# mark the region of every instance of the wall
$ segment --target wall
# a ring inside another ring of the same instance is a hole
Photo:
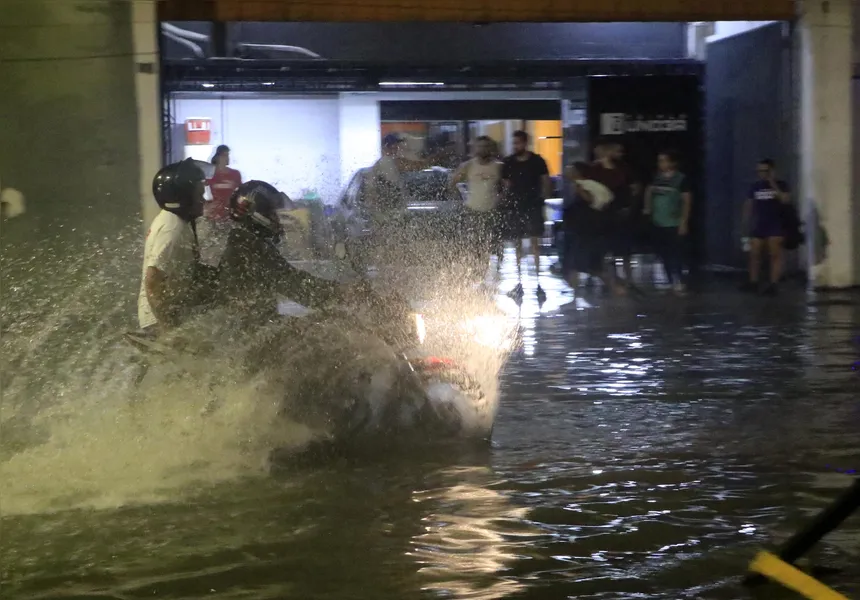
[[[784,42],[782,24],[776,24],[747,30],[742,34],[721,38],[707,47],[706,92],[707,162],[706,191],[708,206],[708,260],[716,264],[743,267],[745,259],[740,242],[742,205],[749,186],[754,179],[756,162],[765,156],[776,160],[782,178],[795,187],[793,150],[796,146],[793,122],[795,118],[792,108],[790,51]]]
[[[774,23],[776,21],[713,21],[714,33],[706,38],[707,43],[712,43],[733,36],[748,32]]]
[[[0,169],[4,186],[18,188],[28,199],[28,213],[4,226],[3,251],[20,244],[23,253],[30,243],[42,243],[47,236],[58,236],[66,241],[81,236],[69,233],[83,228],[93,235],[112,235],[118,227],[140,220],[138,140],[131,16],[131,4],[81,0],[73,3],[48,0],[5,0],[2,12],[2,34],[0,40]],[[39,238],[28,233],[38,227]]]
[[[380,147],[381,134],[380,111],[379,102],[372,96],[364,94],[341,94],[339,100],[339,136],[340,184],[345,185],[354,172],[360,168],[373,164],[381,156]]]
[[[547,163],[551,176],[561,175],[562,169],[562,155],[563,151],[562,136],[562,121],[528,121],[526,129],[531,139],[532,150],[543,157]]]
[[[208,98],[202,99],[180,98],[175,100],[174,118],[178,125],[191,117],[209,117],[212,121],[212,145],[227,144],[231,149],[232,166],[241,172],[244,180],[259,179],[269,182],[293,197],[299,198],[304,189],[315,189],[327,201],[334,201],[341,188],[341,107],[337,97],[321,96],[297,98]],[[347,138],[365,136],[367,126],[358,121],[354,126],[358,134],[346,133]],[[361,109],[353,106],[345,109],[345,113],[355,116],[361,114]],[[377,137],[374,143],[378,149],[379,142]]]

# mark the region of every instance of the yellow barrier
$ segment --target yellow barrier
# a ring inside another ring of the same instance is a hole
[[[848,598],[834,591],[823,584],[772,554],[767,552],[760,552],[749,566],[750,570],[765,576],[798,593],[811,600],[848,600]]]

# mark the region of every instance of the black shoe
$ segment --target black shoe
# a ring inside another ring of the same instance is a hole
[[[743,292],[752,293],[758,291],[758,283],[748,281],[744,281],[746,282],[742,283],[739,289]]]
[[[777,285],[772,283],[766,286],[762,291],[762,295],[767,296],[773,297],[778,295],[778,290]]]
[[[517,286],[508,292],[507,296],[513,299],[517,300],[521,300],[524,295],[524,290],[522,284],[517,284]]]
[[[541,304],[545,303],[547,299],[547,295],[543,289],[540,285],[537,286],[536,295],[539,303]]]

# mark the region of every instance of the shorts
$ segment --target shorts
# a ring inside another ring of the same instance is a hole
[[[781,222],[777,221],[764,221],[756,224],[751,233],[751,237],[757,239],[780,238],[786,236]]]
[[[520,209],[505,209],[500,213],[501,229],[501,237],[506,241],[513,241],[531,238],[539,238],[544,236],[544,218],[543,211],[541,207],[536,208]]]

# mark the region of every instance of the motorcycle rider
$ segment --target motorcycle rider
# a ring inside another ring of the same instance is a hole
[[[219,265],[220,300],[227,306],[239,310],[245,314],[269,320],[277,317],[276,296],[286,297],[310,308],[323,309],[352,304],[373,304],[377,314],[389,319],[398,317],[392,310],[402,311],[403,307],[382,302],[363,280],[356,284],[347,285],[316,277],[293,266],[281,254],[277,246],[283,234],[277,210],[289,202],[289,198],[270,184],[255,180],[241,184],[234,192],[229,203],[230,216],[237,224],[228,235],[227,244]]]
[[[203,213],[204,202],[205,174],[190,158],[164,167],[155,175],[152,185],[153,195],[161,210],[152,222],[146,237],[142,277],[138,301],[138,317],[141,330],[150,335],[159,334],[180,324],[188,315],[191,310],[210,301],[214,290],[214,269],[201,263],[195,223]]]

